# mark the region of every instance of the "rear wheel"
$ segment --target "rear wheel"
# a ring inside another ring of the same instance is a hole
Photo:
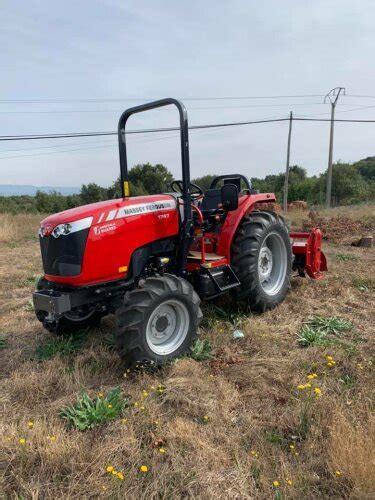
[[[289,289],[292,257],[291,246],[288,231],[283,218],[272,212],[258,212],[252,213],[242,221],[232,245],[232,265],[242,285],[234,291],[236,299],[246,301],[250,306],[251,310],[261,312],[271,309],[283,301]]]
[[[153,363],[157,365],[186,353],[198,335],[198,327],[202,317],[202,313],[199,306],[200,300],[190,283],[183,279],[169,274],[164,274],[163,276],[148,278],[142,281],[137,289],[130,291],[125,294],[123,305],[116,310],[116,328],[115,335],[118,353],[129,365],[138,362]]]

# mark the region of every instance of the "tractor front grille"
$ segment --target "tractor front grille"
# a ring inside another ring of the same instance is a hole
[[[51,235],[42,237],[40,235],[40,243],[44,272],[46,274],[58,276],[76,276],[80,274],[81,270],[84,252],[89,231],[89,228],[66,235],[61,235],[57,238]]]

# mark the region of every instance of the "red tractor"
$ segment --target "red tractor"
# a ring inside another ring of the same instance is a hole
[[[289,233],[283,218],[268,208],[276,200],[273,193],[260,194],[252,189],[250,181],[241,174],[223,175],[215,178],[206,192],[190,181],[188,130],[187,112],[183,104],[176,99],[164,99],[125,110],[119,121],[118,132],[121,173],[122,198],[86,205],[49,216],[42,221],[39,232],[44,274],[33,297],[36,316],[50,332],[71,333],[90,326],[97,326],[104,315],[115,314],[116,320],[115,338],[119,355],[130,364],[137,362],[159,364],[186,353],[196,338],[202,315],[200,304],[201,299],[207,300],[229,293],[236,302],[246,303],[252,311],[262,312],[273,308],[284,300],[289,288],[292,268],[301,275],[307,274],[314,279],[319,279],[326,268],[326,260],[321,250],[321,232],[316,228],[310,233]],[[171,193],[145,196],[129,197],[125,127],[128,119],[132,114],[172,104],[179,110],[182,163],[182,179],[171,182]]]

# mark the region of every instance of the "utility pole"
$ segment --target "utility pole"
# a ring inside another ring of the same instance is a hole
[[[290,110],[289,127],[288,137],[287,152],[286,167],[284,184],[283,203],[283,211],[287,213],[288,205],[288,190],[289,178],[290,160],[290,156],[291,136],[292,128],[293,114]]]
[[[330,208],[331,202],[332,180],[332,167],[333,149],[334,127],[335,107],[342,91],[345,96],[345,88],[341,87],[336,87],[329,92],[325,97],[324,102],[325,104],[329,99],[331,106],[331,114],[330,131],[329,154],[327,174],[326,189],[326,202],[325,204],[326,208]]]

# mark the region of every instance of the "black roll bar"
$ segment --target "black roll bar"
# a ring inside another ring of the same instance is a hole
[[[129,187],[125,128],[129,117],[134,114],[169,105],[175,105],[179,111],[182,173],[183,190],[182,194],[182,198],[184,202],[183,211],[184,215],[181,230],[181,245],[179,259],[180,269],[183,274],[186,264],[188,250],[190,245],[192,218],[190,183],[189,141],[188,138],[188,120],[186,108],[179,100],[172,98],[166,98],[160,100],[144,104],[130,108],[123,112],[119,120],[118,127],[119,154],[120,158],[120,168],[121,188],[123,197],[129,196]]]

